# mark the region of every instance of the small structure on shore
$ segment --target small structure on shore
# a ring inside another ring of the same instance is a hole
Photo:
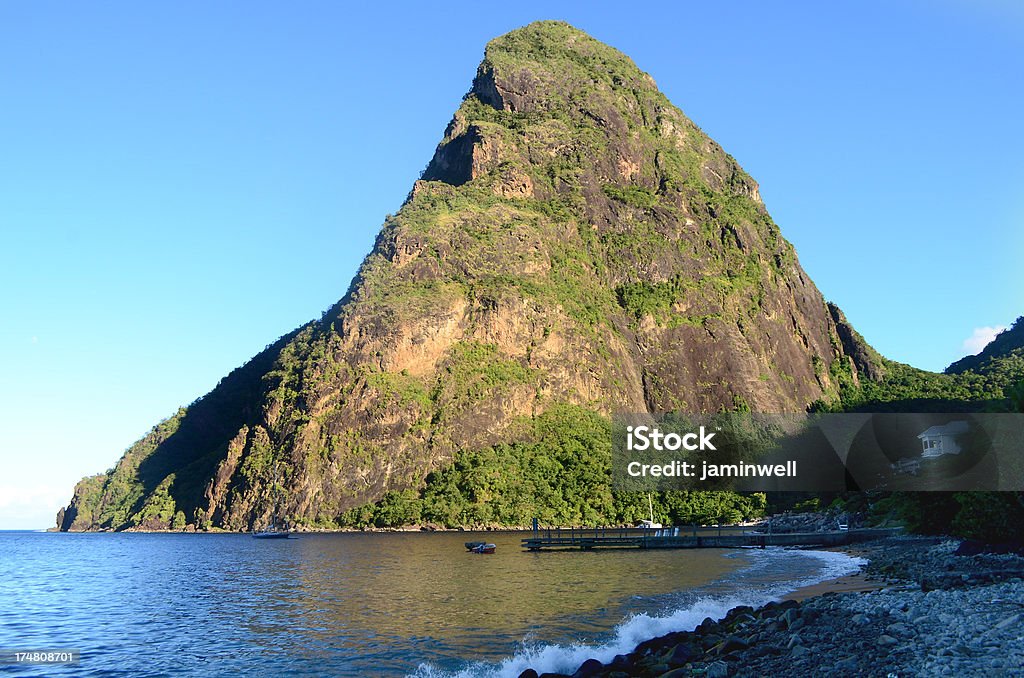
[[[943,425],[932,426],[921,433],[917,436],[922,443],[922,458],[934,458],[949,454],[959,454],[962,449],[956,438],[969,432],[970,428],[967,421],[959,420]]]

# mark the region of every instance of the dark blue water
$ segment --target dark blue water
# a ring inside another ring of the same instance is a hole
[[[487,534],[498,546],[496,555],[470,555],[461,544],[473,536],[466,533],[323,534],[287,540],[255,540],[246,535],[0,533],[0,649],[68,648],[82,651],[81,661],[71,666],[0,665],[0,675],[162,676],[245,673],[252,675],[516,675],[528,665],[549,670],[574,668],[588,656],[611,657],[649,636],[694,626],[706,616],[719,616],[736,604],[759,604],[804,584],[854,571],[856,563],[841,554],[791,551],[632,551],[529,553],[519,549],[520,534]]]

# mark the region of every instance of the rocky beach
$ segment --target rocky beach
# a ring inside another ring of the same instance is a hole
[[[977,544],[933,538],[895,537],[848,548],[849,552],[869,560],[861,574],[798,591],[788,599],[756,609],[744,606],[732,609],[722,620],[705,619],[696,629],[653,638],[605,664],[591,658],[572,674],[539,674],[551,678],[568,675],[574,678],[644,676],[675,677],[704,675],[709,677],[785,675],[920,676],[952,675],[1024,676],[1024,558],[1018,553],[998,553]],[[528,669],[520,678],[537,678],[538,672]]]

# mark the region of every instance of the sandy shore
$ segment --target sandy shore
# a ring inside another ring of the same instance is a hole
[[[813,597],[831,593],[865,592],[879,590],[885,587],[885,583],[876,580],[865,573],[861,572],[850,575],[828,580],[812,585],[800,588],[784,596],[784,600],[802,601]]]

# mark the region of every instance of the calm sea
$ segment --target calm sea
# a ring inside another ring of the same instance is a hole
[[[142,534],[73,534],[0,532],[0,649],[69,648],[82,651],[79,663],[69,666],[0,665],[0,675],[149,676],[233,674],[269,675],[517,676],[527,665],[543,670],[573,670],[588,657],[608,659],[650,636],[693,627],[707,616],[719,617],[736,604],[760,604],[803,585],[855,571],[858,561],[838,553],[774,549],[760,550],[621,551],[528,553],[519,548],[520,533],[409,533],[304,535],[290,540],[255,540],[246,535]],[[462,543],[476,537],[497,543],[495,555],[468,554]]]

